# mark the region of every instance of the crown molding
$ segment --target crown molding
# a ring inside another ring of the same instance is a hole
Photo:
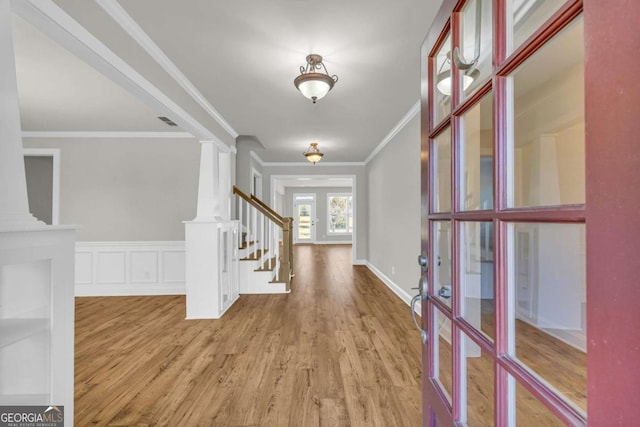
[[[256,152],[252,150],[250,151],[250,155],[260,166],[264,166],[265,164],[265,162],[255,153]]]
[[[410,109],[391,130],[385,137],[381,142],[370,154],[366,159],[364,163],[367,164],[376,157],[379,152],[383,150],[386,145],[418,114],[420,110],[420,100],[418,100]]]
[[[239,135],[235,130],[213,106],[208,101],[150,37],[133,19],[116,0],[95,0],[112,18],[117,23],[180,85],[230,136],[236,139]]]
[[[22,131],[22,138],[67,138],[71,139],[84,138],[111,138],[134,139],[140,138],[153,139],[196,139],[193,135],[188,132],[162,132],[140,131]]]
[[[168,115],[184,129],[199,139],[215,141],[221,150],[230,151],[229,146],[220,139],[118,56],[51,0],[23,0],[11,2],[12,11],[33,25],[45,34],[103,74],[126,89],[133,95],[138,97],[158,111]]]

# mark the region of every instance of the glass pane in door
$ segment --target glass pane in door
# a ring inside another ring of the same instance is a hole
[[[509,375],[509,386],[515,394],[515,399],[512,404],[516,408],[511,408],[511,411],[515,413],[515,425],[519,427],[562,427],[567,425],[559,419],[539,400],[523,386],[517,383],[513,377]]]
[[[433,353],[435,357],[434,363],[436,379],[451,404],[451,398],[453,395],[453,379],[452,374],[453,362],[452,339],[452,327],[451,322],[447,316],[436,308],[434,308],[434,320],[432,324],[437,326],[435,331],[436,335],[436,339],[433,346]]]
[[[461,242],[460,270],[459,274],[461,294],[463,295],[462,304],[462,315],[465,320],[488,337],[495,340],[495,324],[494,315],[495,311],[494,282],[494,245],[493,222],[463,222],[461,226],[460,238]]]
[[[492,1],[471,0],[463,7],[460,29],[460,49],[454,52],[454,58],[458,67],[460,81],[462,85],[461,100],[466,99],[492,75]]]
[[[580,204],[585,202],[585,127],[584,104],[584,53],[583,26],[581,18],[561,32],[538,52],[517,69],[509,80],[513,86],[513,138],[509,138],[508,157],[512,167],[508,169],[512,174],[508,178],[509,193],[508,198],[508,207],[523,207]]]
[[[586,257],[585,224],[516,223],[509,226],[509,249],[508,253],[509,287],[512,318],[508,319],[510,332],[514,339],[510,341],[510,353],[516,356],[526,367],[552,386],[580,408],[586,411]]]
[[[434,97],[433,101],[434,117],[434,124],[438,124],[451,113],[451,95],[452,91],[451,64],[451,35],[448,35],[435,57],[435,78],[430,80],[436,84],[433,89]]]
[[[466,412],[465,417],[467,426],[472,427],[482,427],[494,425],[494,361],[490,354],[483,350],[461,331],[461,336],[463,344],[462,354],[463,370],[463,375],[466,385],[464,391],[466,395]]]
[[[432,189],[433,187],[435,192],[434,207],[433,205],[434,212],[450,212],[452,204],[451,171],[452,166],[451,161],[451,129],[447,128],[437,136],[433,142],[433,160],[434,168]]]
[[[509,53],[514,51],[527,39],[564,4],[567,0],[508,0],[509,11],[508,16],[510,20],[508,27],[510,30],[510,37],[507,38]]]
[[[452,278],[451,241],[452,237],[451,230],[451,222],[447,221],[439,221],[435,222],[434,237],[434,252],[436,259],[433,275],[434,287],[433,293],[451,309],[453,292],[452,283]]]
[[[493,142],[494,138],[493,123],[493,93],[488,93],[479,102],[462,116],[460,151],[461,166],[460,175],[460,205],[463,210],[488,210],[493,208],[493,181],[494,153]]]
[[[296,213],[298,222],[298,231],[297,240],[307,240],[311,239],[311,212],[312,204],[298,204]]]

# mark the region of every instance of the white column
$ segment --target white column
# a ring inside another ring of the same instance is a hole
[[[0,0],[0,227],[20,227],[37,225],[38,221],[29,212],[26,184],[20,120],[19,103],[13,46],[12,19],[9,0]]]
[[[227,220],[231,218],[231,198],[232,194],[231,181],[231,152],[219,152],[219,187],[220,209],[220,213],[221,217]]]
[[[198,192],[197,213],[195,221],[221,220],[220,189],[219,150],[215,143],[210,141],[201,141],[201,151]]]

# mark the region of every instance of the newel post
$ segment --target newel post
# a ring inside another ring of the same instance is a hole
[[[230,156],[223,147],[212,141],[201,141],[201,150],[196,217],[191,221],[185,222],[186,319],[218,319],[237,297],[237,275],[229,273],[238,267],[232,264],[234,262],[232,242],[237,241],[237,223],[230,220],[230,199],[231,195]]]
[[[2,0],[0,4],[0,145],[0,227],[26,227],[38,225],[38,221],[30,214],[28,203],[20,120],[19,103],[13,44],[12,21],[10,6],[10,2]]]

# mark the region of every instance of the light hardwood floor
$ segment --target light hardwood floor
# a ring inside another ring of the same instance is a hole
[[[419,426],[421,422],[420,361],[420,339],[411,322],[409,308],[380,282],[366,267],[351,266],[351,246],[296,246],[296,274],[290,295],[242,296],[220,320],[184,320],[186,299],[182,296],[81,298],[76,299],[76,394],[75,425],[162,426]]]

